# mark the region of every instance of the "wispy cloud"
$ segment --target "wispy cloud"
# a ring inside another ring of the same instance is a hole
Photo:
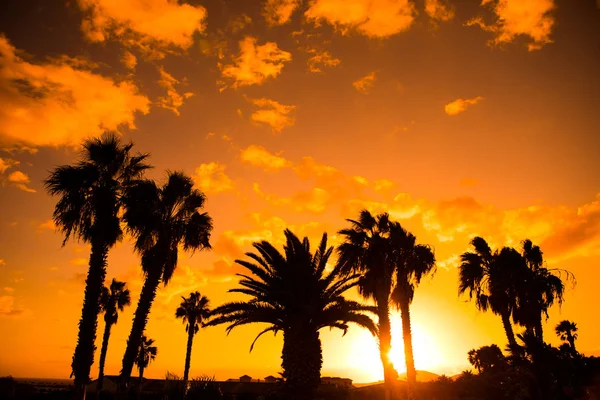
[[[270,126],[274,132],[280,133],[285,127],[293,126],[295,122],[295,118],[292,114],[293,114],[297,106],[289,105],[284,105],[274,100],[263,98],[251,99],[251,101],[258,109],[251,114],[251,120],[259,124],[264,124]]]
[[[431,18],[435,20],[444,21],[448,21],[452,19],[455,15],[454,8],[448,3],[443,0],[425,0],[425,11],[427,15]]]
[[[193,176],[196,186],[206,193],[218,193],[228,191],[234,189],[234,184],[230,177],[225,173],[226,165],[214,162],[209,163],[204,163],[197,167]]]
[[[471,99],[462,99],[460,98],[450,103],[445,105],[444,109],[447,115],[453,116],[461,113],[471,106],[476,104],[484,99],[481,95],[476,97]]]
[[[376,72],[371,72],[371,73],[353,82],[353,85],[357,91],[361,92],[359,93],[367,94],[374,85],[374,84],[376,80]]]
[[[276,171],[291,166],[291,162],[282,157],[277,154],[274,154],[270,152],[263,147],[258,145],[251,145],[246,148],[241,150],[240,155],[241,160],[254,166],[262,168],[266,170]]]
[[[194,94],[190,92],[186,92],[182,94],[177,91],[175,85],[181,83],[170,74],[165,71],[163,67],[159,67],[158,69],[160,77],[158,84],[167,91],[167,94],[158,98],[158,105],[163,108],[173,111],[176,115],[180,115],[179,109],[183,104],[185,99],[191,98]]]
[[[312,56],[308,59],[307,63],[309,71],[315,73],[323,72],[322,69],[324,67],[334,67],[340,64],[341,60],[332,56],[330,52],[326,51],[319,51],[316,49],[309,49],[308,52]]]
[[[300,5],[300,0],[267,0],[264,5],[263,14],[267,22],[271,25],[281,25],[285,24],[290,21],[291,17],[294,12]]]
[[[15,171],[11,173],[7,177],[8,182],[12,183],[15,187],[26,192],[34,193],[37,191],[27,186],[30,182],[30,179],[28,175],[20,171]]]

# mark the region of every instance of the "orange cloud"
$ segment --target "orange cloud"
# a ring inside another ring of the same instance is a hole
[[[137,63],[137,59],[135,55],[129,51],[125,51],[121,57],[121,61],[126,68],[130,70],[135,70]]]
[[[465,111],[469,107],[476,104],[484,98],[480,96],[470,99],[458,99],[448,104],[443,107],[447,115],[453,116],[461,113]]]
[[[359,93],[367,94],[373,86],[376,80],[376,72],[371,72],[371,73],[353,82],[353,85],[357,91],[361,92]]]
[[[248,36],[239,42],[240,52],[239,56],[235,59],[233,64],[227,65],[220,64],[222,77],[233,80],[232,87],[237,88],[238,87],[252,85],[259,85],[268,79],[277,77],[281,72],[285,63],[291,61],[292,57],[291,53],[279,49],[276,43],[272,42],[268,42],[263,45],[256,45],[257,39],[253,37]]]
[[[53,220],[46,220],[45,222],[41,223],[38,227],[38,229],[45,229],[52,230],[52,231],[56,230],[56,226]]]
[[[495,33],[495,38],[489,42],[494,45],[512,42],[516,37],[521,35],[530,37],[530,41],[527,45],[529,51],[538,50],[546,44],[553,42],[550,38],[555,21],[552,12],[556,7],[553,0],[482,0],[481,6],[491,6],[496,16],[496,20],[492,25],[487,25],[484,21],[482,17],[477,17],[470,20],[465,24],[468,26],[476,25],[487,31]]]
[[[307,62],[308,68],[310,72],[317,73],[322,72],[322,67],[334,67],[340,64],[340,60],[334,57],[327,51],[321,51],[321,52],[316,49],[311,49],[307,52],[312,55]]]
[[[376,38],[387,37],[409,29],[415,19],[416,11],[414,4],[411,0],[315,0],[305,13],[306,18],[316,22],[325,21],[341,30],[343,34],[347,34],[353,29],[367,36]]]
[[[265,18],[269,25],[282,25],[288,23],[294,11],[298,8],[300,4],[300,0],[266,0],[263,10],[263,14]]]
[[[218,193],[228,191],[234,188],[233,182],[225,172],[226,166],[223,164],[212,162],[208,164],[204,163],[197,167],[193,176],[196,185],[205,193]]]
[[[242,161],[261,168],[274,171],[291,166],[290,162],[281,156],[274,154],[265,149],[264,147],[256,145],[251,145],[246,148],[241,150],[240,157]]]
[[[448,21],[454,18],[455,14],[454,9],[450,5],[445,3],[444,0],[425,0],[425,11],[429,16],[430,18],[441,21]]]
[[[16,55],[17,50],[4,37],[0,36],[0,57],[3,61],[0,65],[0,136],[10,143],[34,146],[45,146],[78,145],[82,140],[90,135],[99,135],[106,130],[117,130],[122,125],[135,128],[134,120],[137,112],[149,113],[149,100],[144,96],[139,94],[136,85],[127,81],[117,82],[92,72],[88,66],[65,57],[45,64],[33,64],[25,61]]]
[[[189,48],[193,43],[193,33],[198,32],[203,32],[205,28],[204,21],[207,14],[205,8],[188,4],[181,4],[176,0],[135,0],[131,1],[109,0],[78,0],[79,7],[85,13],[81,28],[88,39],[95,42],[102,42],[112,36],[130,44],[135,44],[144,47],[165,47],[169,46],[184,49]]]
[[[7,177],[8,182],[12,183],[15,187],[26,192],[33,193],[37,191],[28,187],[27,184],[30,183],[30,179],[28,175],[20,171],[15,171],[11,173]]]
[[[0,174],[4,174],[7,170],[15,165],[18,165],[19,163],[18,161],[10,159],[6,159],[0,158]]]
[[[159,67],[160,78],[158,82],[159,86],[163,87],[167,92],[166,96],[158,97],[158,105],[163,108],[173,111],[176,115],[180,115],[179,109],[183,104],[184,100],[193,96],[195,94],[188,92],[181,94],[175,89],[175,85],[181,83],[161,67]]]
[[[0,317],[10,317],[22,315],[25,310],[24,310],[15,306],[15,301],[14,296],[10,295],[0,296]]]
[[[260,108],[252,113],[251,118],[255,123],[268,125],[272,128],[273,132],[281,132],[286,127],[295,125],[295,117],[289,115],[295,111],[296,106],[290,105],[284,105],[276,101],[264,98],[256,99],[249,100],[256,106]]]

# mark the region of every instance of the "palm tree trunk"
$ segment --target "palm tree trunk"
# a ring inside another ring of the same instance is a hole
[[[573,354],[577,354],[576,348],[575,345],[575,339],[571,332],[569,330],[567,333],[567,340],[570,346],[571,350]]]
[[[537,339],[541,342],[543,342],[543,334],[542,319],[542,315],[540,314],[538,319],[536,316],[536,319],[534,327],[534,332]]]
[[[144,367],[140,367],[139,370],[139,376],[138,395],[138,399],[141,399],[142,394],[143,378],[144,371]]]
[[[191,361],[191,355],[193,342],[194,332],[195,321],[189,321],[188,328],[188,336],[186,356],[183,381],[184,390],[186,390],[189,377],[189,373]]]
[[[509,346],[512,349],[516,349],[518,346],[515,337],[511,322],[510,321],[510,312],[506,312],[501,314],[502,321],[505,332],[506,335],[508,340]]]
[[[89,264],[89,268],[87,277],[81,318],[79,324],[79,328],[77,344],[72,361],[72,374],[74,375],[75,399],[85,399],[85,391],[86,385],[89,381],[91,367],[94,359],[95,344],[97,325],[97,318],[100,310],[99,305],[99,301],[101,290],[103,286],[106,274],[106,261],[108,248],[105,244],[93,241]]]
[[[106,359],[109,340],[112,324],[105,321],[105,327],[102,344],[99,362],[99,372],[96,391],[96,396],[97,400],[100,396],[100,393],[103,387],[104,372],[105,362]]]
[[[288,329],[284,334],[284,344],[282,354],[282,363],[283,375],[285,379],[284,390],[286,399],[295,400],[313,400],[320,384],[320,373],[322,365],[322,351],[320,338],[318,332],[306,326],[298,325],[296,327]]]
[[[134,316],[132,327],[128,340],[127,345],[123,359],[122,366],[120,384],[120,390],[125,390],[128,384],[136,357],[138,353],[141,339],[146,326],[147,320],[151,307],[156,295],[156,291],[159,284],[162,270],[159,268],[150,268],[150,272],[147,276],[143,286]]]
[[[412,342],[411,323],[409,305],[408,301],[402,301],[400,304],[401,317],[402,323],[402,328],[404,347],[405,359],[407,374],[407,385],[408,399],[410,400],[414,398],[414,389],[416,385],[416,372],[414,363],[414,359]]]
[[[391,361],[389,355],[391,348],[391,327],[389,309],[389,305],[387,301],[378,301],[378,320],[380,358],[382,362],[384,372],[385,392],[386,400],[388,400],[392,397],[393,386],[397,379],[397,374]]]

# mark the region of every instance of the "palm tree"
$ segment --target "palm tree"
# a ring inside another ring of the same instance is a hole
[[[137,365],[139,372],[139,384],[138,388],[140,397],[142,391],[144,370],[148,367],[149,363],[155,359],[157,355],[157,347],[153,345],[155,341],[152,339],[146,337],[146,335],[142,335],[140,343],[137,352],[135,360],[135,364]]]
[[[523,277],[523,272],[525,268],[524,261],[519,253],[514,249],[505,247],[501,250],[493,252],[486,241],[480,237],[475,237],[471,242],[475,252],[466,252],[461,255],[461,263],[459,273],[459,295],[468,291],[470,300],[474,298],[477,308],[483,311],[490,310],[501,317],[504,329],[511,349],[517,347],[516,341],[510,318],[516,306],[517,284]]]
[[[468,352],[468,361],[476,368],[479,373],[490,371],[498,368],[498,367],[506,365],[506,359],[501,350],[497,345],[493,344],[492,345],[480,347],[479,349],[473,349]]]
[[[549,317],[548,312],[549,308],[556,302],[563,304],[565,288],[561,275],[564,275],[566,280],[574,279],[573,274],[565,270],[549,269],[544,267],[543,254],[539,246],[534,246],[530,240],[527,239],[522,242],[522,250],[521,254],[525,262],[527,269],[522,279],[518,297],[518,305],[514,312],[514,317],[515,321],[525,326],[529,332],[533,332],[539,341],[543,341],[542,316]],[[554,275],[556,271],[559,275]]]
[[[191,354],[194,335],[198,332],[199,329],[210,316],[211,311],[209,307],[209,301],[207,297],[202,295],[197,291],[190,294],[188,298],[182,297],[182,302],[176,310],[175,317],[177,318],[181,318],[186,325],[186,331],[188,335],[187,347],[185,364],[183,382],[183,386],[186,387],[188,382],[191,359]]]
[[[405,360],[407,372],[407,380],[409,391],[416,385],[416,372],[414,362],[411,328],[410,308],[416,288],[423,276],[435,272],[435,257],[431,248],[426,245],[416,244],[416,237],[404,229],[398,222],[390,222],[391,255],[396,275],[396,284],[392,293],[392,300],[401,312]]]
[[[132,143],[124,145],[115,135],[108,134],[100,138],[90,139],[84,142],[80,161],[74,165],[63,165],[54,169],[44,183],[49,194],[59,196],[53,215],[54,223],[65,236],[63,246],[71,236],[91,244],[91,253],[76,348],[72,360],[72,373],[78,398],[85,397],[85,385],[89,380],[90,370],[94,357],[97,320],[100,309],[99,301],[106,274],[106,262],[108,250],[123,237],[119,218],[123,190],[133,180],[138,179],[149,166],[145,164],[146,154],[131,155]]]
[[[397,380],[397,373],[389,357],[391,346],[390,299],[392,291],[395,266],[388,254],[390,254],[390,244],[389,240],[390,228],[389,215],[385,212],[374,217],[368,210],[361,210],[358,220],[348,219],[352,226],[339,232],[344,238],[344,242],[337,249],[339,255],[338,266],[345,273],[357,273],[361,275],[358,286],[360,294],[365,298],[374,300],[378,318],[378,336],[380,355],[383,367],[386,387],[386,397],[390,396],[392,384]]]
[[[555,330],[556,334],[560,339],[569,343],[570,349],[573,354],[577,353],[575,345],[575,341],[579,335],[576,332],[578,331],[577,324],[568,320],[564,320],[556,325]]]
[[[319,330],[325,327],[338,328],[346,332],[351,322],[370,330],[374,335],[377,331],[375,324],[365,312],[374,312],[373,308],[345,299],[342,293],[358,284],[359,275],[344,276],[339,265],[328,271],[328,261],[333,251],[333,247],[327,247],[327,235],[323,234],[320,244],[314,253],[311,253],[308,237],[301,240],[290,231],[285,230],[286,243],[283,254],[268,242],[264,241],[252,244],[257,253],[245,253],[250,261],[236,260],[236,263],[247,269],[251,274],[238,274],[241,278],[238,288],[230,289],[231,293],[240,293],[251,297],[246,301],[231,302],[220,306],[213,311],[214,318],[208,325],[228,324],[227,333],[238,326],[254,323],[264,323],[269,325],[260,332],[251,344],[250,352],[260,336],[268,332],[283,332],[282,366],[286,398],[311,400],[320,382],[320,373],[322,365],[322,352]]]
[[[135,248],[141,255],[145,280],[134,316],[133,322],[122,364],[121,377],[121,390],[128,384],[140,341],[144,331],[153,301],[160,283],[167,285],[177,265],[178,247],[183,244],[183,251],[210,249],[209,239],[212,228],[212,221],[208,214],[200,212],[206,202],[203,192],[193,188],[193,180],[182,172],[173,172],[168,174],[168,180],[162,187],[158,187],[154,181],[143,180],[128,188],[124,198],[125,208],[124,219],[136,239]]]
[[[130,305],[130,292],[126,287],[126,283],[118,281],[114,277],[109,288],[103,286],[100,299],[100,306],[104,314],[105,327],[102,344],[99,365],[99,373],[96,392],[98,397],[103,385],[104,369],[111,329],[113,325],[117,323],[119,311],[123,311],[124,307]]]

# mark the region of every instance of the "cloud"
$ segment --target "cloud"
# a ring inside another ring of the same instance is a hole
[[[359,93],[367,94],[373,86],[376,80],[376,72],[371,72],[371,73],[353,82],[353,85],[357,91],[361,92]]]
[[[442,21],[448,21],[455,17],[455,13],[453,7],[448,4],[446,4],[444,0],[425,0],[425,11],[431,19]]]
[[[241,150],[240,155],[241,160],[254,166],[262,168],[265,170],[276,171],[291,166],[291,162],[280,156],[270,152],[263,147],[258,145],[251,145],[246,148]]]
[[[295,111],[296,106],[290,105],[284,105],[276,101],[264,98],[254,99],[249,100],[256,106],[260,108],[253,112],[250,118],[256,123],[261,124],[265,124],[271,127],[273,131],[279,133],[286,127],[295,125],[295,117],[289,115]]]
[[[22,309],[15,306],[15,301],[13,296],[9,295],[0,296],[0,317],[4,316],[5,317],[9,317],[18,316],[23,314],[25,310]]]
[[[300,4],[300,0],[266,0],[263,10],[263,14],[266,20],[269,25],[282,25],[288,23],[294,11],[298,8]]]
[[[343,34],[347,34],[353,29],[369,37],[378,38],[387,37],[408,30],[414,21],[416,14],[414,3],[410,0],[315,0],[305,13],[306,18],[316,22],[325,21],[341,30]]]
[[[174,86],[181,82],[175,78],[164,70],[163,67],[159,67],[158,70],[160,74],[160,78],[158,84],[167,91],[166,96],[158,97],[158,105],[163,108],[173,111],[176,115],[180,115],[179,109],[183,104],[184,100],[193,96],[195,94],[188,92],[182,94],[178,93]]]
[[[139,94],[136,85],[127,81],[117,82],[92,72],[88,65],[66,58],[58,59],[42,64],[35,64],[25,61],[18,56],[17,51],[5,37],[0,36],[0,137],[10,144],[25,144],[31,146],[74,146],[91,135],[99,135],[106,130],[116,130],[123,125],[133,129],[136,112],[149,113],[149,100],[144,96]]]
[[[160,51],[160,48],[173,47],[181,49],[188,49],[193,43],[193,34],[197,32],[203,32],[205,28],[204,21],[207,15],[205,7],[182,4],[177,0],[133,0],[129,1],[115,0],[78,0],[79,7],[84,12],[84,16],[81,27],[87,39],[94,42],[102,42],[112,37],[122,41],[127,44],[136,45],[149,50]]]
[[[461,113],[471,106],[476,104],[484,98],[480,96],[470,99],[458,99],[448,104],[443,107],[447,115],[453,116]]]
[[[259,85],[263,83],[268,79],[277,77],[281,72],[285,63],[291,61],[292,57],[291,53],[279,49],[275,42],[268,42],[263,45],[256,45],[257,39],[253,37],[248,36],[239,42],[240,54],[235,60],[233,64],[226,65],[220,64],[222,77],[228,79],[233,80],[232,87],[236,88],[238,87],[252,85]]]
[[[307,52],[312,55],[307,62],[308,68],[310,72],[317,73],[322,72],[322,67],[334,67],[340,64],[341,60],[332,56],[328,51],[319,51],[316,49],[311,49]]]
[[[518,36],[526,36],[530,39],[527,45],[529,51],[538,50],[546,44],[553,42],[550,37],[555,21],[552,12],[556,7],[554,0],[482,0],[481,6],[491,6],[496,16],[496,21],[490,25],[486,24],[482,17],[476,17],[466,22],[466,26],[478,26],[487,31],[494,33],[495,37],[489,43],[495,45],[512,42]]]
[[[19,162],[15,160],[10,159],[6,159],[0,158],[0,175],[3,174],[9,169],[14,166],[19,164]]]
[[[10,173],[7,178],[8,182],[12,183],[15,187],[26,192],[33,193],[37,191],[27,186],[28,183],[30,183],[30,179],[28,175],[20,171],[15,171]]]
[[[223,164],[212,162],[210,163],[204,163],[197,167],[193,176],[196,185],[205,193],[218,193],[228,191],[234,188],[233,182],[225,172],[226,166]]]
[[[4,291],[9,293],[13,293],[15,289],[11,287],[4,287],[3,289]]]
[[[121,61],[126,68],[130,70],[135,70],[137,63],[137,59],[135,55],[129,51],[125,51],[121,57]]]
[[[39,225],[38,224],[38,229],[43,229],[52,230],[52,231],[56,230],[56,226],[53,220],[50,219],[45,221]]]

